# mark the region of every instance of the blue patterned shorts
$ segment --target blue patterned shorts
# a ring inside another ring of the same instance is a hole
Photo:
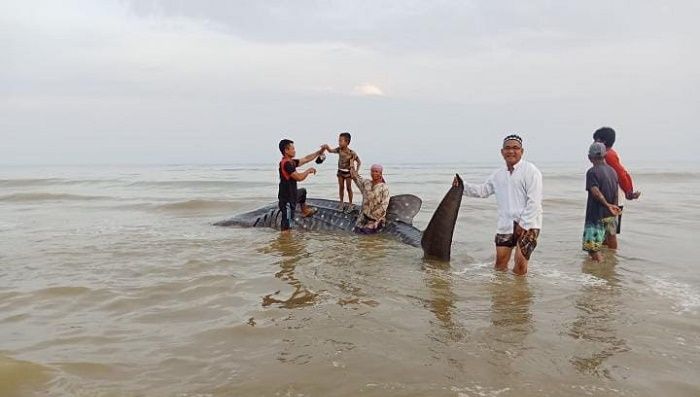
[[[607,236],[616,234],[617,224],[617,217],[613,216],[614,217],[607,217],[602,219],[596,223],[587,223],[584,228],[582,250],[590,252],[595,252],[600,251]]]

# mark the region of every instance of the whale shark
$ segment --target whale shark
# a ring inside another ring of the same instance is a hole
[[[397,195],[390,198],[385,225],[377,234],[389,237],[414,247],[422,248],[426,258],[449,261],[451,254],[452,239],[463,195],[464,187],[462,179],[456,174],[458,184],[451,187],[436,209],[425,231],[421,231],[413,225],[413,219],[422,206],[422,201],[418,196],[407,194]],[[358,219],[361,214],[360,207],[354,205],[350,211],[339,209],[339,201],[314,198],[308,198],[306,204],[316,209],[315,213],[308,217],[301,216],[300,211],[295,211],[294,225],[295,229],[319,232],[343,232],[352,233]],[[277,203],[272,203],[259,209],[236,215],[232,218],[214,223],[215,226],[253,227],[265,227],[279,230],[282,216]]]

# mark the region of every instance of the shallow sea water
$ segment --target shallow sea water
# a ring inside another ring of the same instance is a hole
[[[450,264],[424,261],[420,250],[384,238],[296,232],[289,239],[272,230],[212,227],[210,223],[273,202],[277,192],[274,166],[7,167],[0,170],[0,396],[457,396],[700,396],[700,272],[697,267],[700,199],[687,193],[700,191],[700,170],[691,167],[633,169],[636,185],[644,192],[641,201],[626,204],[618,253],[607,253],[604,264],[591,264],[579,247],[585,208],[584,174],[588,164],[542,165],[545,187],[543,232],[526,278],[492,270],[495,200],[463,199]],[[497,164],[385,166],[391,194],[413,193],[425,200],[414,224],[423,229],[457,170],[466,181],[481,182]],[[334,198],[337,193],[332,166],[325,166],[305,185],[311,197]]]

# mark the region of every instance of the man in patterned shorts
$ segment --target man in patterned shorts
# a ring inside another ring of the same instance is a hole
[[[605,163],[606,146],[599,142],[595,142],[590,146],[588,156],[593,166],[586,172],[586,188],[588,195],[582,249],[588,252],[591,258],[597,262],[602,261],[601,248],[606,245],[611,249],[617,249],[616,231],[617,227],[617,216],[621,211],[618,205],[618,179],[615,170]]]
[[[515,263],[512,271],[518,275],[526,275],[528,268],[528,262],[536,246],[542,223],[542,175],[535,165],[522,159],[524,151],[522,137],[513,134],[505,137],[501,150],[501,154],[505,161],[505,165],[491,174],[483,184],[464,183],[464,196],[485,198],[495,194],[498,208],[497,233],[495,237],[496,253],[495,269],[503,271],[507,271],[513,248],[518,247],[515,251]],[[459,183],[455,177],[454,185]]]

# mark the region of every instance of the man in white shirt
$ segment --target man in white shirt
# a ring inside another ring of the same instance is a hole
[[[503,142],[501,153],[505,161],[505,166],[498,169],[488,177],[484,184],[475,184],[465,183],[464,196],[486,198],[495,193],[498,209],[498,221],[495,239],[496,251],[495,269],[503,271],[507,271],[513,248],[517,246],[513,271],[516,275],[526,275],[529,259],[536,246],[542,223],[542,174],[533,164],[522,159],[524,151],[521,137],[517,135],[508,135]]]

